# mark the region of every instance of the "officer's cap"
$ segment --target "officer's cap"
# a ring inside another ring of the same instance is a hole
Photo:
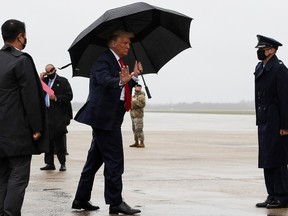
[[[256,47],[254,48],[261,48],[272,47],[277,49],[280,46],[282,46],[282,44],[274,39],[272,38],[266,37],[261,35],[257,35],[258,43]]]
[[[140,84],[136,84],[136,86],[141,87],[143,86]]]

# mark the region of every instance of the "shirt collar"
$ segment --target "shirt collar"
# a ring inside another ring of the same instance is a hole
[[[119,61],[120,57],[110,48],[111,51],[117,60],[118,61]]]

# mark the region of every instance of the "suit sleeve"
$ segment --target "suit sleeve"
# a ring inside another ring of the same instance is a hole
[[[16,75],[19,81],[21,96],[22,101],[27,119],[30,127],[33,132],[38,132],[43,130],[43,121],[42,108],[41,104],[44,101],[40,101],[42,91],[39,87],[39,78],[35,69],[33,61],[25,56],[21,56],[18,61],[20,62],[16,67],[17,74]]]
[[[99,59],[93,67],[91,72],[93,77],[91,78],[96,79],[96,82],[101,85],[108,88],[119,88],[120,79],[119,72],[120,72],[113,64],[112,60],[101,58],[103,59]]]

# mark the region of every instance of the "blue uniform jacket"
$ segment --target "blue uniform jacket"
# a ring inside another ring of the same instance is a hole
[[[280,136],[279,131],[282,129],[288,129],[288,70],[282,62],[274,55],[267,63],[263,69],[259,63],[256,67],[255,76],[255,97],[256,119],[256,123],[258,127],[259,160],[259,168],[271,168],[286,164],[288,157],[286,150],[288,146],[288,136]]]

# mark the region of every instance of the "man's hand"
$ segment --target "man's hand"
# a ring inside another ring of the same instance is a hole
[[[137,77],[139,76],[137,75],[140,75],[143,70],[142,63],[138,61],[135,61],[134,70],[133,69],[134,73],[134,76]]]
[[[34,131],[33,136],[34,141],[36,141],[41,137],[41,133],[39,132],[35,132]]]
[[[288,135],[288,129],[280,129],[280,134],[281,136],[285,136]]]
[[[48,73],[45,72],[41,72],[40,75],[40,79],[43,80],[45,75]]]
[[[57,97],[54,95],[49,95],[49,99],[52,100],[57,101]]]
[[[121,84],[123,84],[123,85],[130,81],[132,77],[134,74],[134,73],[133,71],[130,75],[129,68],[128,66],[125,66],[121,68],[121,72],[119,73],[120,77]]]

